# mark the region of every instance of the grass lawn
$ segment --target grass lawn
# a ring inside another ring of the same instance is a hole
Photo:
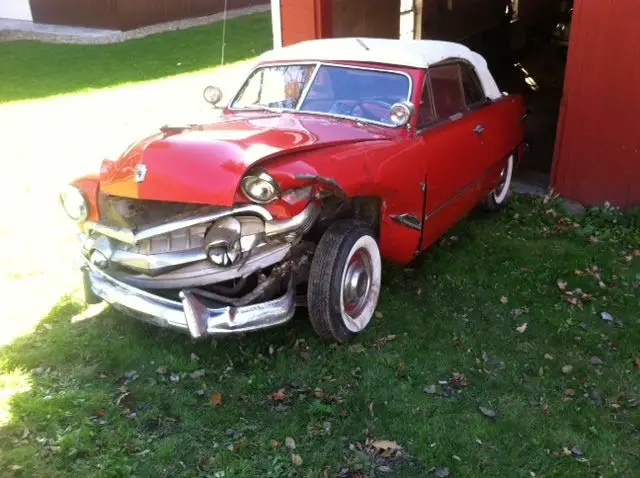
[[[115,86],[119,84],[151,80],[212,67],[221,63],[222,22],[211,25],[156,35],[123,43],[107,45],[66,45],[25,42],[0,43],[0,103],[11,101],[39,98],[68,93]],[[272,47],[271,38],[271,13],[261,13],[235,19],[228,22],[225,56],[225,63],[231,63],[252,57]]]
[[[380,310],[370,329],[350,345],[330,345],[317,340],[302,311],[291,326],[239,337],[193,343],[188,338],[140,324],[108,309],[93,317],[71,321],[83,308],[75,294],[62,299],[31,335],[22,337],[0,350],[0,476],[298,477],[431,476],[458,476],[527,477],[638,476],[640,456],[640,215],[623,216],[592,209],[583,218],[565,218],[559,205],[518,197],[503,213],[490,217],[478,215],[465,221],[409,269],[386,266]]]

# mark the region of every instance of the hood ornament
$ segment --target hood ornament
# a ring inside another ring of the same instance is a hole
[[[143,164],[138,164],[135,166],[134,173],[134,179],[136,183],[141,183],[145,180],[147,172],[147,166]]]

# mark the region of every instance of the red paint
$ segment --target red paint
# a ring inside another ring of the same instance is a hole
[[[573,17],[569,51],[552,174],[552,184],[559,194],[586,204],[600,204],[606,201],[619,205],[640,204],[640,123],[637,118],[640,101],[640,30],[637,19],[640,12],[640,3],[635,0],[576,0]]]
[[[251,202],[241,193],[240,183],[243,176],[253,167],[259,166],[273,176],[283,191],[305,186],[309,182],[296,176],[303,174],[332,178],[349,197],[375,197],[382,205],[379,237],[382,256],[388,260],[406,264],[422,249],[427,247],[458,221],[498,184],[500,171],[509,155],[524,140],[524,127],[519,119],[525,109],[520,97],[504,97],[478,109],[464,111],[456,121],[447,120],[430,127],[423,132],[416,132],[417,115],[413,116],[411,129],[369,125],[327,116],[296,113],[235,112],[227,109],[218,123],[192,127],[180,132],[155,134],[135,145],[116,162],[106,162],[101,170],[99,187],[102,193],[135,198],[227,206]],[[291,217],[305,206],[308,199],[291,204],[281,199],[267,206],[276,217]],[[396,222],[393,217],[409,213],[418,220],[426,215],[423,233]],[[395,68],[411,75],[414,85],[423,85],[426,73],[419,69]],[[135,182],[134,169],[140,164],[147,166],[147,174],[143,182]],[[422,95],[421,87],[414,87],[412,102],[419,105]],[[486,130],[481,136],[472,131],[480,123]]]
[[[98,195],[99,185],[99,179],[97,175],[89,175],[77,179],[71,182],[71,185],[82,191],[86,200],[89,204],[89,211],[88,220],[96,221],[99,220]]]

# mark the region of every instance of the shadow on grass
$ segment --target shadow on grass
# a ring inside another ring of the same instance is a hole
[[[105,88],[125,83],[146,81],[214,67],[220,64],[222,45],[222,23],[164,33],[122,43],[105,45],[72,45],[23,42],[0,43],[0,103],[5,102],[39,98],[91,89]],[[260,13],[231,20],[227,23],[225,55],[225,63],[232,63],[253,57],[272,47],[271,17],[269,13]]]

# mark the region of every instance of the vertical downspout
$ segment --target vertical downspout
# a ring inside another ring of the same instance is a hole
[[[272,19],[273,41],[273,47],[278,48],[282,47],[282,27],[281,4],[281,0],[271,0],[271,13]]]

